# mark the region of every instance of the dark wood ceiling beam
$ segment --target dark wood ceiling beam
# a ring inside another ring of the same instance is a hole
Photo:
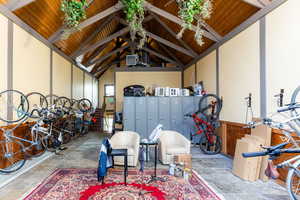
[[[142,49],[147,52],[148,52],[153,55],[164,60],[173,64],[175,64],[179,66],[179,64],[175,61],[155,51],[149,48],[145,47],[142,48]]]
[[[79,53],[75,56],[78,56],[86,53],[97,48],[98,47],[103,45],[111,41],[116,38],[125,34],[129,32],[129,27],[126,27],[124,28],[119,31],[118,31],[115,33],[99,41],[94,44],[89,46],[90,47],[85,48],[78,52]]]
[[[152,33],[148,31],[145,31],[147,36],[148,36],[157,41],[178,51],[191,57],[196,57],[195,55],[191,54],[192,53],[188,50],[173,43]]]
[[[201,59],[209,54],[214,51],[228,41],[243,31],[256,22],[260,19],[280,6],[284,3],[288,1],[289,0],[274,0],[271,2],[266,6],[258,11],[245,21],[230,32],[225,36],[222,39],[222,40],[216,43],[207,49],[202,53],[190,62],[184,66],[184,70],[185,69],[199,61]]]
[[[6,6],[9,10],[14,11],[23,7],[35,1],[36,0],[10,0],[5,4]]]
[[[123,4],[120,2],[118,2],[118,3],[111,7],[89,18],[79,24],[78,28],[81,29],[82,29],[104,18],[116,12],[117,12],[123,8]],[[63,34],[66,27],[67,26],[63,25],[59,29],[48,38],[49,41],[53,43],[59,40],[60,40],[61,35]]]
[[[162,45],[164,44],[157,43],[160,48],[161,48],[171,57],[182,67],[185,65],[170,51],[166,46]]]
[[[130,45],[128,44],[126,45],[121,47],[113,51],[112,51],[109,53],[90,63],[90,65],[96,64],[101,62],[113,55],[117,53],[130,47]]]
[[[81,50],[96,37],[105,27],[115,19],[116,19],[115,15],[111,15],[106,21],[99,26],[100,27],[95,31],[85,40],[80,45],[71,55],[72,58],[74,58],[80,51]]]
[[[145,2],[144,5],[147,9],[169,20],[177,24],[182,25],[184,22],[179,18],[178,17],[171,14],[147,2]],[[207,38],[213,41],[217,42],[218,40],[214,35],[209,32],[205,30],[203,35]],[[196,26],[192,25],[191,30],[192,28],[192,31],[196,32],[197,28]],[[205,23],[203,23],[204,28],[205,27]]]
[[[152,13],[151,14],[156,21],[162,26],[163,26],[166,31],[167,29],[167,33],[168,31],[172,36],[178,40],[179,43],[180,41],[180,44],[184,46],[184,47],[190,51],[193,56],[197,56],[198,54],[187,44],[181,39],[179,38],[177,38],[177,34],[162,21],[159,17]]]
[[[86,65],[90,65],[87,63],[89,63],[94,59],[106,48],[107,48],[107,45],[103,45],[101,46],[94,51],[85,62],[84,64]]]

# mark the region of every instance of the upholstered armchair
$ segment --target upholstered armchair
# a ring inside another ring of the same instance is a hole
[[[181,134],[175,131],[162,131],[159,138],[159,157],[160,161],[164,164],[168,164],[173,163],[174,157],[175,155],[184,154],[190,154],[190,141],[187,139]]]
[[[128,166],[136,166],[138,161],[139,148],[140,138],[139,134],[135,132],[129,131],[122,131],[114,134],[110,140],[111,144],[113,149],[127,149],[128,151]],[[120,157],[116,156],[115,158],[114,156],[114,164],[119,165],[124,165],[124,157]]]

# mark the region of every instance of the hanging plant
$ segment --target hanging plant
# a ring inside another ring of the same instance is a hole
[[[69,35],[78,30],[78,26],[82,20],[86,18],[86,11],[85,11],[88,5],[86,0],[63,0],[61,3],[61,9],[64,13],[65,14],[64,19],[64,24],[66,25],[67,29],[65,29],[62,37],[65,39],[69,37]]]
[[[202,22],[206,19],[210,18],[212,11],[212,0],[176,0],[177,3],[179,7],[179,13],[178,11],[179,16],[184,22],[180,31],[177,36],[178,38],[182,38],[184,31],[187,29],[191,30],[195,18],[197,15],[197,24],[196,28],[195,39],[201,47],[204,43],[203,38],[204,31],[202,27]]]
[[[137,48],[139,48],[139,49],[143,47],[146,41],[146,34],[142,24],[144,19],[144,0],[121,0],[124,6],[124,11],[126,15],[126,21],[128,22],[130,29],[131,40],[134,41],[138,37],[136,36],[140,37],[139,44]]]

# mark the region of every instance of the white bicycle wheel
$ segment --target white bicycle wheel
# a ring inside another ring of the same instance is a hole
[[[295,168],[290,168],[286,179],[286,184],[289,195],[291,200],[300,200],[300,159],[293,164],[293,167]],[[298,171],[295,170],[298,169]]]

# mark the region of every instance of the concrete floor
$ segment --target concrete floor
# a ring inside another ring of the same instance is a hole
[[[203,155],[199,149],[195,147],[192,148],[193,160],[193,169],[197,171],[216,191],[222,194],[228,200],[289,200],[286,190],[272,181],[265,183],[259,181],[252,183],[244,181],[235,176],[231,172],[232,164],[232,160],[222,155],[211,156]],[[68,145],[68,149],[63,152],[63,155],[55,155],[23,174],[7,185],[0,189],[0,200],[14,200],[21,199],[47,177],[57,168],[93,168],[97,167],[98,150],[101,138],[103,138],[103,135],[98,133],[91,133],[86,136],[73,141]],[[149,162],[146,166],[149,167],[153,166],[153,162]],[[161,168],[166,168],[168,166],[158,166]]]

